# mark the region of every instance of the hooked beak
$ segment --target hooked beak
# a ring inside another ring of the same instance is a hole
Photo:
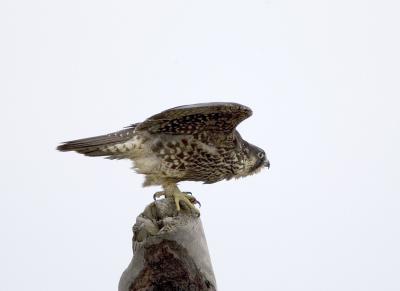
[[[266,166],[269,170],[270,167],[270,163],[269,160],[266,160],[264,166],[265,164],[265,168]]]

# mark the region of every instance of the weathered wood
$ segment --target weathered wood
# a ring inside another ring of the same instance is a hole
[[[139,215],[133,228],[133,257],[127,269],[123,272],[119,284],[118,291],[190,291],[205,290],[209,291],[216,290],[216,284],[210,259],[205,236],[200,218],[186,210],[177,213],[174,202],[170,199],[160,199],[147,206],[143,213]]]

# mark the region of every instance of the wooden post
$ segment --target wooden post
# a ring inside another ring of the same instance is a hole
[[[119,284],[118,291],[179,291],[216,290],[216,283],[210,259],[205,236],[200,218],[185,209],[177,213],[173,199],[162,199],[149,204],[137,218],[133,230],[133,257],[129,265],[122,275]]]

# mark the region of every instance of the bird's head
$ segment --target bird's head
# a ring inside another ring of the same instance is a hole
[[[268,159],[264,150],[258,147],[247,142],[245,142],[245,146],[244,151],[246,155],[247,159],[248,166],[247,171],[248,169],[248,174],[252,174],[257,173],[262,169],[265,167],[269,168],[270,167],[270,163]]]
[[[268,159],[264,150],[254,145],[249,143],[241,138],[241,137],[237,132],[236,140],[237,138],[237,145],[242,157],[243,157],[242,163],[242,167],[239,171],[236,177],[242,177],[250,175],[257,173],[266,167],[268,168],[270,167],[270,163]]]

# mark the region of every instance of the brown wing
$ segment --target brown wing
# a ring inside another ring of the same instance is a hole
[[[194,135],[206,131],[210,132],[223,133],[227,134],[232,132],[240,122],[252,115],[251,109],[243,105],[235,103],[230,103],[216,102],[214,103],[203,103],[181,106],[169,109],[153,116],[138,125],[137,130],[146,130],[151,133],[159,133],[179,135],[184,134],[189,134]]]

